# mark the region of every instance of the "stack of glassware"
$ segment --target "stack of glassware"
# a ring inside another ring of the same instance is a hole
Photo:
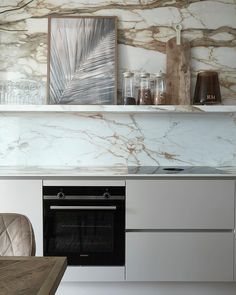
[[[32,81],[28,80],[20,80],[16,81],[4,80],[0,80],[0,104],[44,104],[45,102],[46,95],[45,94],[45,90],[46,88],[43,82]]]

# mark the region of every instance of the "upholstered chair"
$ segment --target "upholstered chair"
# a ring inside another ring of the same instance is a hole
[[[29,220],[26,216],[20,214],[14,213],[0,213],[0,256],[34,256],[36,247],[35,242],[34,232],[31,224]]]

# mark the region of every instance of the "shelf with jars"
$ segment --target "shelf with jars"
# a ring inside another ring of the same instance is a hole
[[[83,113],[93,114],[112,113],[125,113],[130,114],[155,113],[159,114],[174,113],[186,114],[190,113],[194,113],[198,114],[203,113],[236,113],[236,101],[234,105],[222,105],[219,97],[210,95],[210,99],[214,98],[213,104],[208,104],[208,101],[196,100],[196,97],[205,97],[205,93],[211,92],[218,93],[219,91],[212,86],[217,85],[217,78],[215,73],[209,71],[199,74],[198,80],[197,80],[200,86],[196,88],[194,99],[198,104],[194,105],[177,105],[169,104],[166,83],[166,77],[164,73],[152,74],[146,72],[142,72],[135,75],[132,71],[123,72],[122,91],[122,104],[116,105],[66,105],[56,104],[52,105],[44,104],[43,94],[42,92],[39,101],[35,91],[33,101],[24,99],[19,101],[27,102],[29,104],[13,104],[14,100],[8,99],[0,104],[0,112],[3,117],[5,113],[74,113],[78,114]],[[25,88],[20,90],[22,90],[21,97],[25,97],[24,94]],[[33,90],[36,88],[31,85],[29,89]],[[26,97],[30,97],[29,93],[26,92]],[[216,102],[219,104],[214,104]]]

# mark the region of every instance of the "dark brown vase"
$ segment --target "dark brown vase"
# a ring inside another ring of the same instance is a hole
[[[213,71],[206,71],[198,73],[194,96],[193,104],[209,105],[216,104],[220,104],[221,102],[221,97],[219,81],[218,77],[218,73]]]

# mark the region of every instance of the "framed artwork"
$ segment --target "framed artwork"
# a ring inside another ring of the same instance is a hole
[[[48,104],[54,104],[116,104],[117,100],[117,17],[65,16],[49,16],[49,39],[48,62]]]

